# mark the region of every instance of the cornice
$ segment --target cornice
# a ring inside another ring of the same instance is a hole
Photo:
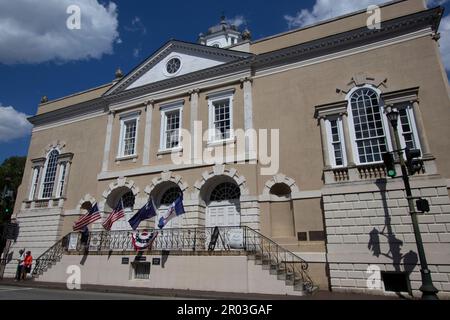
[[[431,9],[386,21],[381,23],[381,29],[371,29],[364,27],[318,39],[256,56],[252,67],[256,70],[274,67],[282,64],[286,64],[315,58],[320,56],[338,52],[399,36],[430,27],[433,31],[437,31],[443,10],[441,7]]]
[[[338,114],[345,113],[347,109],[348,103],[347,101],[343,100],[344,101],[340,101],[316,106],[315,109],[314,117],[319,119],[320,118]]]
[[[218,55],[232,57],[237,60],[209,68],[124,91],[114,92],[129,84],[127,77],[132,78],[138,76],[136,71],[146,72],[138,69],[142,64],[128,74],[118,86],[111,89],[101,97],[93,100],[28,118],[33,125],[42,125],[64,119],[96,112],[101,110],[108,111],[108,104],[119,103],[129,99],[212,78],[231,74],[247,70],[253,72],[296,62],[310,59],[385,40],[428,28],[436,33],[444,10],[440,6],[413,14],[382,22],[379,30],[371,30],[365,27],[296,45],[256,56],[248,53],[241,52],[171,40],[147,60],[158,59],[168,50],[178,48]],[[151,63],[145,67],[150,68]]]
[[[159,49],[136,68],[126,75],[123,80],[109,90],[104,95],[106,96],[120,92],[133,83],[141,76],[175,50],[187,51],[219,57],[223,59],[224,58],[229,62],[248,58],[254,54],[243,52],[223,49],[221,48],[212,47],[175,40],[171,40]]]
[[[415,102],[419,100],[418,96],[419,92],[419,87],[413,87],[415,88],[410,88],[406,89],[383,93],[382,92],[381,97],[386,105],[391,105],[399,103],[411,103]]]
[[[33,116],[26,119],[35,126],[46,124],[73,117],[76,116],[80,116],[100,111],[107,111],[108,107],[106,102],[102,97],[92,100],[59,109],[49,112]]]
[[[163,80],[139,87],[117,93],[117,94],[102,97],[110,103],[116,103],[134,97],[147,94],[174,87],[185,85],[193,82],[210,78],[229,74],[246,70],[251,70],[251,64],[253,57],[250,57],[245,59],[228,63],[194,72],[170,79]]]

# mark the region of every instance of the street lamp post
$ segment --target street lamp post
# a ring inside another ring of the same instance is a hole
[[[397,148],[396,152],[398,156],[400,163],[402,175],[408,202],[409,210],[411,217],[417,248],[421,266],[421,275],[422,285],[419,290],[422,292],[422,299],[427,300],[438,300],[437,296],[438,290],[434,287],[430,271],[428,267],[417,217],[411,190],[407,168],[403,156],[403,150],[401,147],[398,131],[398,120],[399,114],[398,110],[389,106],[385,111],[388,119],[393,129]]]

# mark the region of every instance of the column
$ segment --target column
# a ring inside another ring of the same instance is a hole
[[[324,168],[327,169],[331,168],[329,153],[328,148],[327,133],[325,124],[325,120],[324,116],[319,118],[320,124],[321,135],[322,145],[322,149],[324,165]]]
[[[145,104],[146,117],[145,126],[144,140],[143,161],[143,165],[149,165],[150,163],[150,147],[151,143],[152,123],[152,116],[155,102],[156,101],[152,100],[150,101],[146,101]]]
[[[348,166],[348,167],[352,167],[355,166],[354,154],[353,153],[352,142],[350,137],[350,133],[348,123],[348,116],[346,112],[340,114],[342,120],[343,128],[344,139],[345,145],[345,149]]]
[[[423,120],[419,105],[418,100],[414,100],[416,101],[412,101],[413,110],[419,138],[421,146],[422,152],[424,158],[428,157],[432,157],[431,151],[429,146],[428,139],[426,134],[426,130],[424,126]]]
[[[254,141],[254,136],[251,134],[247,134],[248,130],[253,130],[253,111],[252,88],[252,84],[253,80],[250,76],[240,81],[243,87],[244,99],[244,129],[246,133],[245,149],[246,157],[252,159],[256,159],[256,141]]]
[[[202,147],[202,136],[198,140],[195,134],[203,135],[203,132],[196,132],[199,130],[195,130],[195,122],[198,121],[198,109],[199,95],[200,89],[194,89],[189,91],[190,97],[190,123],[191,145],[191,157],[193,163],[197,163],[196,159],[199,155],[201,151]],[[195,150],[196,146],[199,150]],[[200,145],[197,144],[200,143]]]
[[[63,192],[61,197],[65,198],[67,193],[67,187],[69,184],[69,174],[71,167],[71,161],[67,161],[65,164],[66,168],[65,170],[65,174],[63,188]]]
[[[113,122],[114,118],[114,112],[110,111],[108,115],[108,119],[107,126],[105,142],[104,153],[102,167],[102,172],[104,172],[108,171],[109,159],[111,143],[112,131]]]

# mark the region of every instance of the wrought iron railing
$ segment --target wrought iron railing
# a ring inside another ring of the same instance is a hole
[[[272,270],[284,276],[286,281],[295,286],[301,285],[304,290],[311,292],[313,288],[313,283],[307,272],[308,266],[307,262],[295,254],[279,245],[252,228],[241,226],[239,227],[218,227],[219,234],[213,251],[241,251],[253,255]],[[61,258],[65,251],[80,252],[114,252],[134,251],[132,240],[133,231],[93,231],[83,240],[80,233],[69,234],[59,241],[37,259],[32,275],[39,275]],[[151,247],[145,250],[168,251],[206,251],[211,248],[210,243],[215,228],[198,227],[200,228],[177,228],[158,230],[148,229],[149,232],[159,232]]]
[[[58,241],[51,247],[40,256],[36,259],[32,274],[34,276],[40,275],[44,272],[51,266],[60,260],[67,248],[67,246],[69,235],[67,235]]]

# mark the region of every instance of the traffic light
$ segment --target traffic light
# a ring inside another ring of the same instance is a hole
[[[392,153],[388,152],[382,154],[383,161],[386,167],[387,175],[392,178],[395,177],[396,177],[397,173],[396,174],[395,163],[394,158]]]
[[[409,174],[412,175],[421,171],[422,171],[423,167],[423,161],[420,159],[421,155],[421,151],[418,149],[412,149],[406,148],[406,163],[408,170]]]

